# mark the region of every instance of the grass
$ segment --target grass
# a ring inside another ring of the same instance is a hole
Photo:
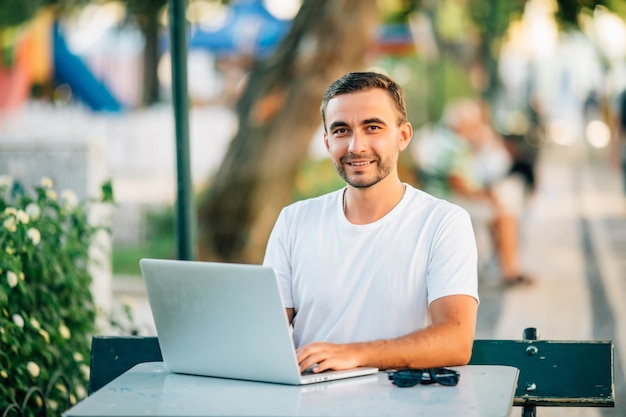
[[[139,261],[142,258],[154,258],[175,259],[175,236],[163,238],[142,244],[138,245],[132,245],[114,246],[113,250],[112,265],[114,275],[133,275],[140,276]]]

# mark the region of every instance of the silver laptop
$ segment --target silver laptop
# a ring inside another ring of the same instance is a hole
[[[298,385],[377,373],[377,368],[359,368],[341,371],[329,371],[316,374],[300,374],[291,333],[275,275],[271,268],[255,265],[148,259],[141,259],[140,266],[146,287],[164,363],[169,370],[178,373]]]

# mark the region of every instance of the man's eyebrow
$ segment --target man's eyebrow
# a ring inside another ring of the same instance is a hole
[[[361,125],[376,124],[387,125],[384,120],[383,120],[379,118],[369,118],[371,119],[366,119],[361,122]]]
[[[345,122],[341,121],[335,121],[330,124],[329,129],[331,131],[339,127],[346,127],[349,125]]]

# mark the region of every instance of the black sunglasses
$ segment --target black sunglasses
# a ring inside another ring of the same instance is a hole
[[[419,369],[407,368],[388,372],[388,377],[392,382],[395,385],[399,387],[412,387],[418,384],[424,384],[424,385],[436,383],[445,386],[456,386],[458,383],[460,375],[458,371],[446,368],[441,368]]]

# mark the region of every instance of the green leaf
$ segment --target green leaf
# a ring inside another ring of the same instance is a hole
[[[113,191],[112,180],[108,180],[103,184],[101,188],[102,192],[101,202],[112,203],[114,202],[114,196]]]

